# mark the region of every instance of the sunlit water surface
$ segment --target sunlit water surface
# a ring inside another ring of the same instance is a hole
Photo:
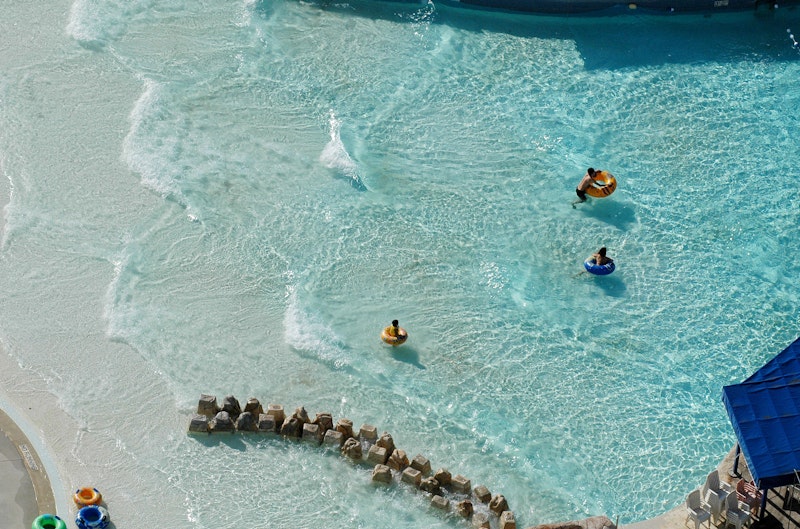
[[[408,486],[375,487],[368,470],[304,444],[251,437],[196,439],[184,433],[200,393],[249,397],[376,425],[405,449],[506,496],[520,527],[603,514],[629,524],[677,506],[735,443],[720,398],[722,385],[739,382],[795,338],[798,315],[798,156],[800,149],[800,55],[790,36],[800,14],[792,9],[707,17],[634,14],[588,17],[510,16],[436,6],[313,3],[79,0],[61,20],[64,59],[34,60],[1,74],[0,153],[7,182],[2,254],[2,339],[19,364],[41,377],[82,431],[66,431],[78,454],[84,438],[101,434],[107,446],[96,458],[129,461],[142,471],[140,482],[115,483],[116,463],[106,464],[102,483],[117,493],[117,509],[133,528],[143,495],[157,494],[171,527],[213,528],[264,527],[372,528],[463,527],[465,522],[433,511]],[[68,67],[79,60],[94,64],[110,85],[97,88],[98,105],[121,108],[127,130],[111,138],[83,125],[68,103],[86,72]],[[165,419],[138,401],[151,385],[99,350],[94,356],[113,379],[94,381],[78,355],[85,336],[99,335],[112,344],[129,346],[156,377]],[[614,172],[620,184],[613,196],[571,208],[576,183],[589,165]],[[32,313],[75,314],[86,295],[101,326],[75,329]],[[618,271],[604,278],[583,273],[582,260],[606,245]],[[408,344],[393,350],[379,342],[379,330],[395,317],[410,333]],[[129,175],[106,182],[93,158],[119,159]],[[62,153],[44,136],[76,136],[83,151]],[[105,278],[88,273],[93,261],[110,270]],[[46,89],[63,99],[51,101],[28,95]],[[39,104],[58,119],[36,120]]]

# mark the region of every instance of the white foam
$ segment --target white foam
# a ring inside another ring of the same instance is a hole
[[[302,308],[299,302],[295,287],[287,287],[287,306],[284,319],[284,326],[286,337],[286,342],[292,347],[300,352],[317,357],[339,368],[349,364],[348,360],[343,356],[345,352],[333,330],[326,325],[323,321]]]
[[[330,140],[324,148],[320,156],[320,160],[327,168],[335,170],[351,181],[354,186],[358,188],[365,188],[363,181],[359,175],[358,166],[348,152],[341,138],[340,132],[342,123],[336,116],[332,109],[329,115],[329,132]]]
[[[108,41],[111,19],[104,16],[100,11],[100,6],[97,2],[90,0],[76,0],[71,6],[66,29],[67,34],[81,44],[92,47],[102,47]]]
[[[148,78],[142,78],[144,89],[131,110],[129,117],[131,124],[129,131],[123,142],[123,159],[131,170],[141,175],[141,181],[144,186],[165,197],[170,196],[180,196],[180,190],[172,177],[169,169],[170,165],[164,155],[174,148],[177,141],[174,136],[167,136],[159,139],[156,145],[153,140],[153,135],[158,133],[146,128],[157,128],[162,113],[167,111],[163,108],[162,95],[163,87],[160,83]]]
[[[92,16],[89,0],[76,0],[72,5],[70,9],[66,30],[67,34],[79,42],[95,42],[100,40],[98,33],[91,22]]]
[[[106,293],[103,311],[103,316],[108,323],[107,330],[108,335],[113,338],[125,338],[124,326],[121,323],[120,308],[117,301],[119,285],[121,276],[124,270],[127,259],[123,257],[116,260],[112,261],[114,268],[113,278],[109,283]]]
[[[241,20],[237,22],[237,26],[242,27],[249,27],[251,24],[253,12],[254,8],[258,5],[258,0],[242,0],[239,13],[240,19]]]
[[[5,249],[9,230],[9,223],[14,197],[14,182],[10,173],[6,171],[5,165],[5,153],[0,150],[0,171],[8,182],[8,200],[3,206],[2,221],[0,221],[0,250]]]
[[[146,15],[153,7],[153,0],[75,0],[71,6],[65,33],[82,45],[91,48],[103,48],[110,42],[120,38],[127,31],[129,23],[136,20],[140,16]]]

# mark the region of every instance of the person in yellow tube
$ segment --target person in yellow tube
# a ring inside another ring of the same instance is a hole
[[[597,171],[593,168],[589,167],[586,173],[576,188],[576,193],[579,199],[571,203],[574,209],[576,204],[584,202],[587,200],[587,190],[591,187],[595,187],[600,188],[606,185],[596,179],[600,175],[601,171]]]
[[[399,326],[399,323],[396,319],[392,321],[390,326],[385,327],[381,335],[382,340],[386,343],[395,346],[400,345],[405,342],[408,337],[407,331]]]

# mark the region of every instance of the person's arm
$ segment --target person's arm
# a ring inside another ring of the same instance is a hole
[[[601,188],[606,186],[606,183],[602,182],[599,181],[594,178],[592,178],[592,185],[594,185],[594,187]]]

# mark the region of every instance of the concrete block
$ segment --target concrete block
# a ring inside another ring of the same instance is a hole
[[[214,418],[214,416],[222,409],[218,406],[216,396],[212,395],[201,394],[198,404],[197,410],[197,414],[204,415],[210,419]]]
[[[350,438],[346,439],[341,449],[341,453],[347,457],[355,461],[360,461],[362,458],[362,450],[360,442],[354,438]]]
[[[435,472],[433,477],[438,481],[440,485],[446,487],[450,485],[452,481],[452,477],[450,472],[445,468],[440,468]]]
[[[258,432],[266,434],[271,433],[276,433],[277,427],[273,416],[263,413],[259,415],[257,428]]]
[[[475,498],[482,503],[488,504],[491,499],[491,494],[487,487],[483,485],[478,485],[473,491]]]
[[[450,502],[445,498],[439,495],[434,495],[431,500],[431,505],[436,508],[441,510],[448,511],[450,507]]]
[[[516,529],[516,523],[514,515],[512,511],[503,511],[499,518],[499,529]]]
[[[392,478],[391,469],[387,466],[379,464],[374,467],[371,480],[384,483],[392,483]]]
[[[253,397],[249,397],[247,401],[243,412],[250,412],[255,416],[253,417],[257,417],[263,412],[263,408],[258,399]]]
[[[367,441],[372,444],[378,439],[377,430],[375,426],[367,424],[363,424],[359,431],[359,438]]]
[[[340,418],[337,422],[336,426],[336,430],[342,433],[345,439],[352,437],[354,437],[353,426],[353,422],[346,418]]]
[[[408,467],[403,470],[401,477],[401,481],[407,483],[411,484],[418,488],[420,484],[422,477],[422,473],[419,471],[410,467]]]
[[[470,500],[462,500],[456,504],[456,510],[461,516],[465,518],[469,518],[473,515],[474,511],[474,506]]]
[[[471,483],[469,479],[459,474],[452,477],[451,483],[451,487],[454,492],[469,493],[471,490]]]
[[[385,464],[394,470],[401,472],[407,467],[409,466],[409,460],[404,450],[395,449],[389,456]]]
[[[478,512],[473,514],[472,521],[472,527],[475,529],[490,529],[490,524],[489,520],[488,515],[482,512]]]
[[[320,445],[321,437],[319,431],[319,425],[308,423],[304,423],[302,430],[301,439],[306,442],[313,444]]]
[[[418,454],[412,459],[410,466],[415,469],[420,471],[424,475],[428,475],[431,471],[431,465],[429,460],[423,456]]]
[[[235,431],[235,425],[228,412],[224,411],[219,411],[209,423],[209,432],[214,433],[228,432],[233,434]]]
[[[282,425],[286,418],[284,409],[282,405],[278,404],[269,404],[267,410],[266,414],[273,416],[276,424]]]
[[[189,433],[196,434],[209,434],[209,417],[203,414],[197,414],[193,415],[193,416],[190,422],[189,429]]]
[[[369,450],[367,456],[367,462],[371,464],[379,464],[383,465],[386,461],[387,456],[385,448],[376,445],[372,445]]]
[[[323,444],[327,447],[332,447],[340,450],[344,442],[344,436],[341,432],[333,430],[326,430],[323,440]]]
[[[509,510],[507,501],[504,496],[500,494],[495,494],[492,498],[489,504],[489,509],[497,515],[499,516],[505,511]]]

